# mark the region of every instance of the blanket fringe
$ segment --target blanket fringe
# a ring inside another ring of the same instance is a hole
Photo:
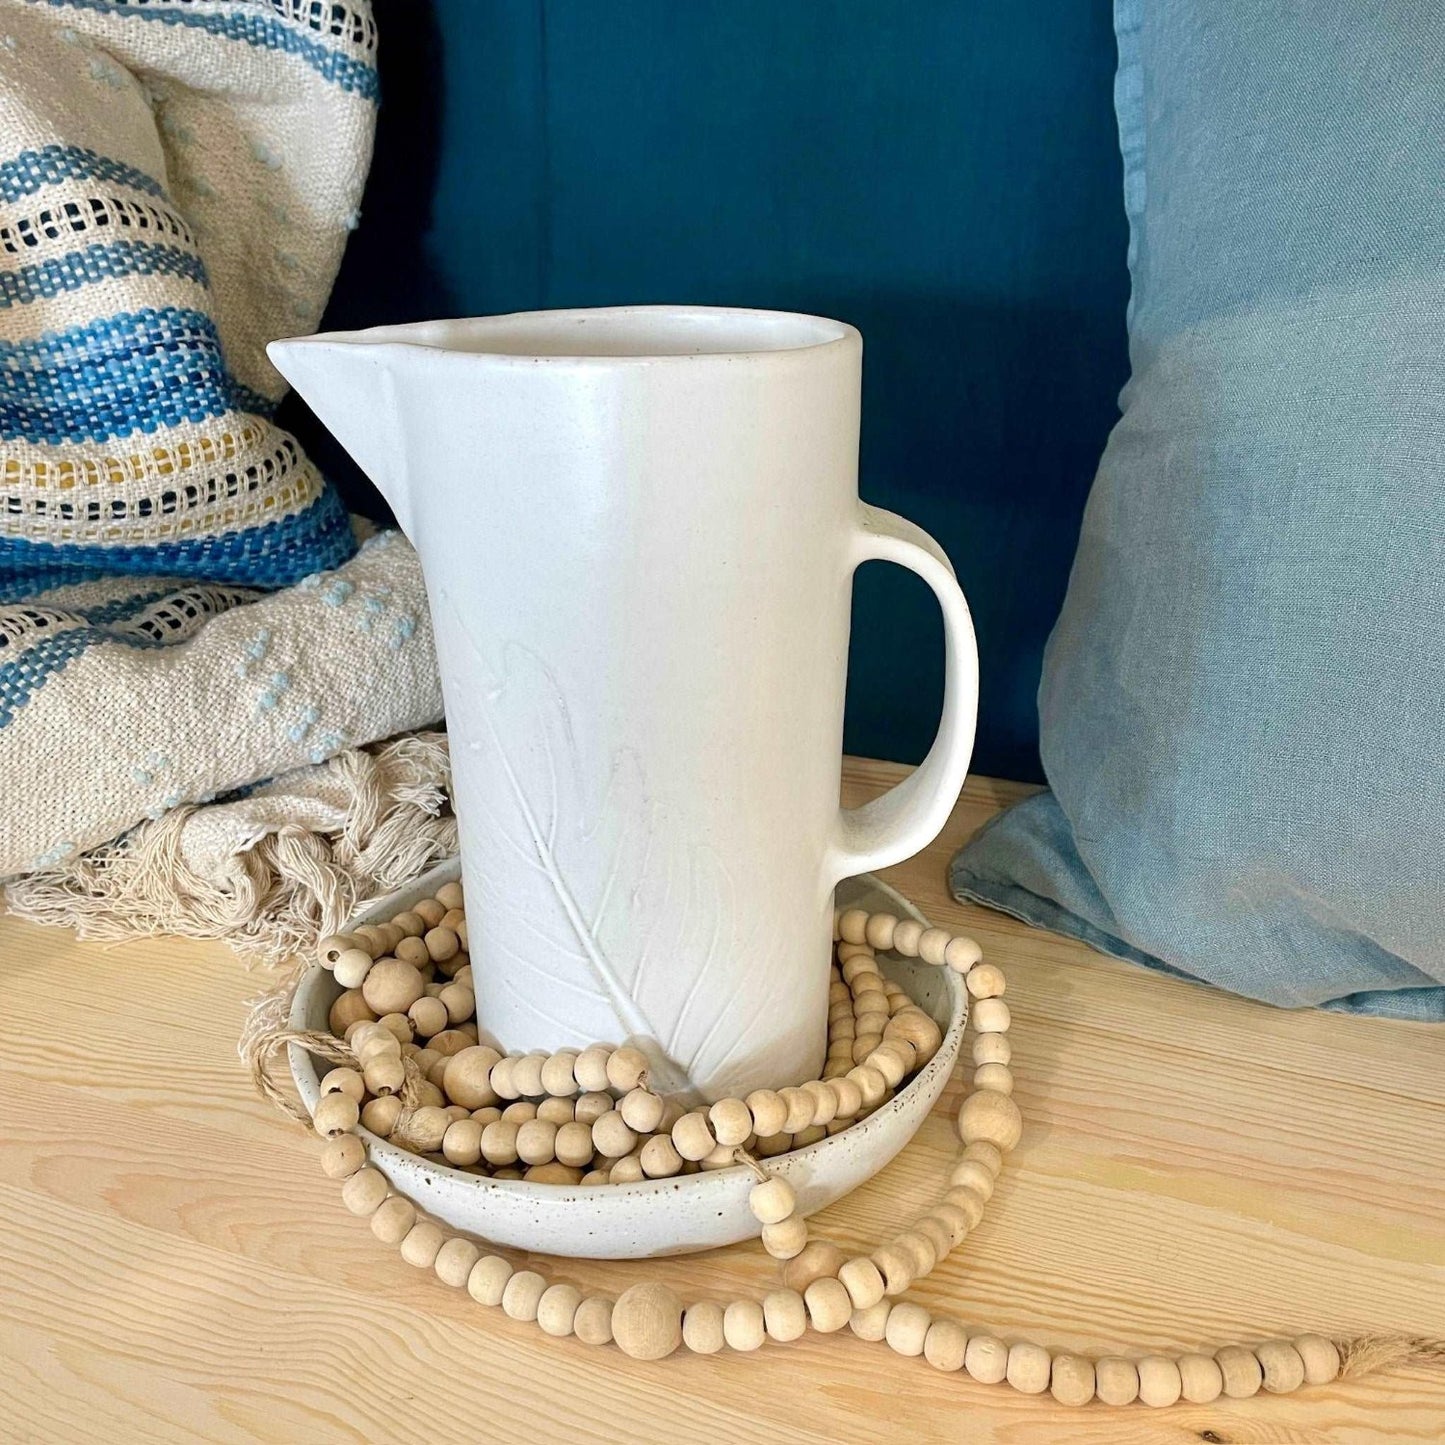
[[[224,940],[241,953],[272,966],[314,945],[316,938],[337,931],[364,903],[402,886],[458,850],[456,823],[448,807],[449,763],[445,733],[407,734],[371,748],[343,751],[324,765],[327,786],[340,794],[341,826],[324,832],[293,826],[268,829],[203,872],[187,855],[187,828],[216,807],[182,806],[69,863],[12,881],[6,891],[9,912],[34,922],[74,928],[81,939],[114,941],[155,934]]]

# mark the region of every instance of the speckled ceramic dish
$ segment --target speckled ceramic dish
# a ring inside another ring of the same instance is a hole
[[[757,1235],[758,1227],[746,1204],[754,1176],[744,1167],[625,1185],[580,1188],[483,1178],[422,1159],[361,1129],[372,1163],[422,1208],[445,1224],[503,1246],[564,1256],[615,1258],[663,1256],[714,1248]],[[967,1017],[967,995],[959,974],[886,954],[879,963],[944,1029],[943,1044],[929,1064],[883,1107],[850,1128],[797,1151],[768,1160],[769,1170],[786,1178],[796,1191],[801,1213],[812,1214],[860,1185],[890,1162],[919,1128],[954,1069]],[[316,965],[303,976],[291,1011],[291,1027],[325,1031],[330,1007],[340,990],[332,974]],[[904,898],[869,874],[843,882],[836,893],[840,904],[925,920]],[[460,875],[455,860],[429,872],[416,885],[369,906],[349,926],[390,917]],[[307,1109],[313,1108],[319,1093],[318,1061],[295,1045],[290,1051],[293,1076]]]

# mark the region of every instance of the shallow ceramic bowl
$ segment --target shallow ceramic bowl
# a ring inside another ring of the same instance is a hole
[[[556,1255],[595,1258],[655,1257],[714,1248],[758,1235],[758,1226],[746,1202],[755,1177],[744,1167],[625,1185],[577,1187],[487,1179],[420,1158],[360,1129],[371,1160],[397,1188],[438,1220],[501,1246]],[[967,1018],[967,995],[959,974],[890,955],[881,956],[883,973],[896,980],[945,1030],[936,1056],[890,1101],[858,1124],[799,1150],[769,1159],[766,1167],[792,1184],[804,1215],[822,1209],[873,1176],[897,1155],[921,1125],[953,1071]],[[330,1005],[341,990],[331,973],[315,965],[301,978],[289,1021],[294,1029],[327,1030]],[[869,874],[839,885],[838,904],[927,921],[904,898]],[[391,917],[460,875],[455,860],[430,871],[414,887],[393,894],[360,913],[348,927]],[[306,1108],[313,1110],[319,1093],[319,1072],[329,1067],[295,1045],[290,1049],[293,1077]]]

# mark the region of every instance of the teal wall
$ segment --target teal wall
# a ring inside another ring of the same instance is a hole
[[[976,614],[984,670],[977,769],[1038,778],[1035,697],[1041,648],[1061,601],[1085,495],[1125,376],[1126,233],[1111,95],[1114,49],[1108,0],[379,0],[383,94],[377,157],[362,216],[325,324],[336,327],[527,308],[670,300],[825,312],[854,322],[866,338],[862,493],[926,526],[951,554]],[[941,687],[941,633],[931,598],[912,577],[872,563],[858,583],[846,745],[855,752],[916,761],[932,737]],[[303,422],[307,438],[363,508],[381,506]]]

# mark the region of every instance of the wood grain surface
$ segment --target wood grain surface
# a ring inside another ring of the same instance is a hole
[[[164,939],[105,949],[7,918],[0,925],[0,1440],[7,1442],[439,1442],[452,1440],[802,1442],[1435,1442],[1445,1436],[1445,1377],[1418,1369],[1297,1394],[1158,1411],[1064,1408],[938,1372],[847,1335],[764,1348],[759,1354],[632,1363],[615,1351],[550,1340],[409,1267],[346,1213],[316,1165],[317,1143],[252,1096],[234,1054],[247,1000],[266,986],[222,948]],[[1279,1334],[1399,1329],[1445,1336],[1445,1032],[1427,1027],[1273,1010],[1129,967],[947,897],[944,866],[952,850],[993,811],[1027,790],[973,778],[942,840],[887,876],[939,923],[971,929],[1008,974],[1018,1092],[1027,1127],[980,1228],[916,1296],[976,1327],[1090,1353],[1171,1350]],[[860,1246],[938,1195],[952,1153],[956,1082],[913,1146],[876,1180],[814,1221],[821,1236]],[[691,1298],[763,1290],[776,1270],[753,1243],[693,1259],[650,1263],[543,1262],[548,1275],[605,1291],[660,1274]],[[900,768],[858,760],[847,764],[844,792],[856,802],[897,779]]]

